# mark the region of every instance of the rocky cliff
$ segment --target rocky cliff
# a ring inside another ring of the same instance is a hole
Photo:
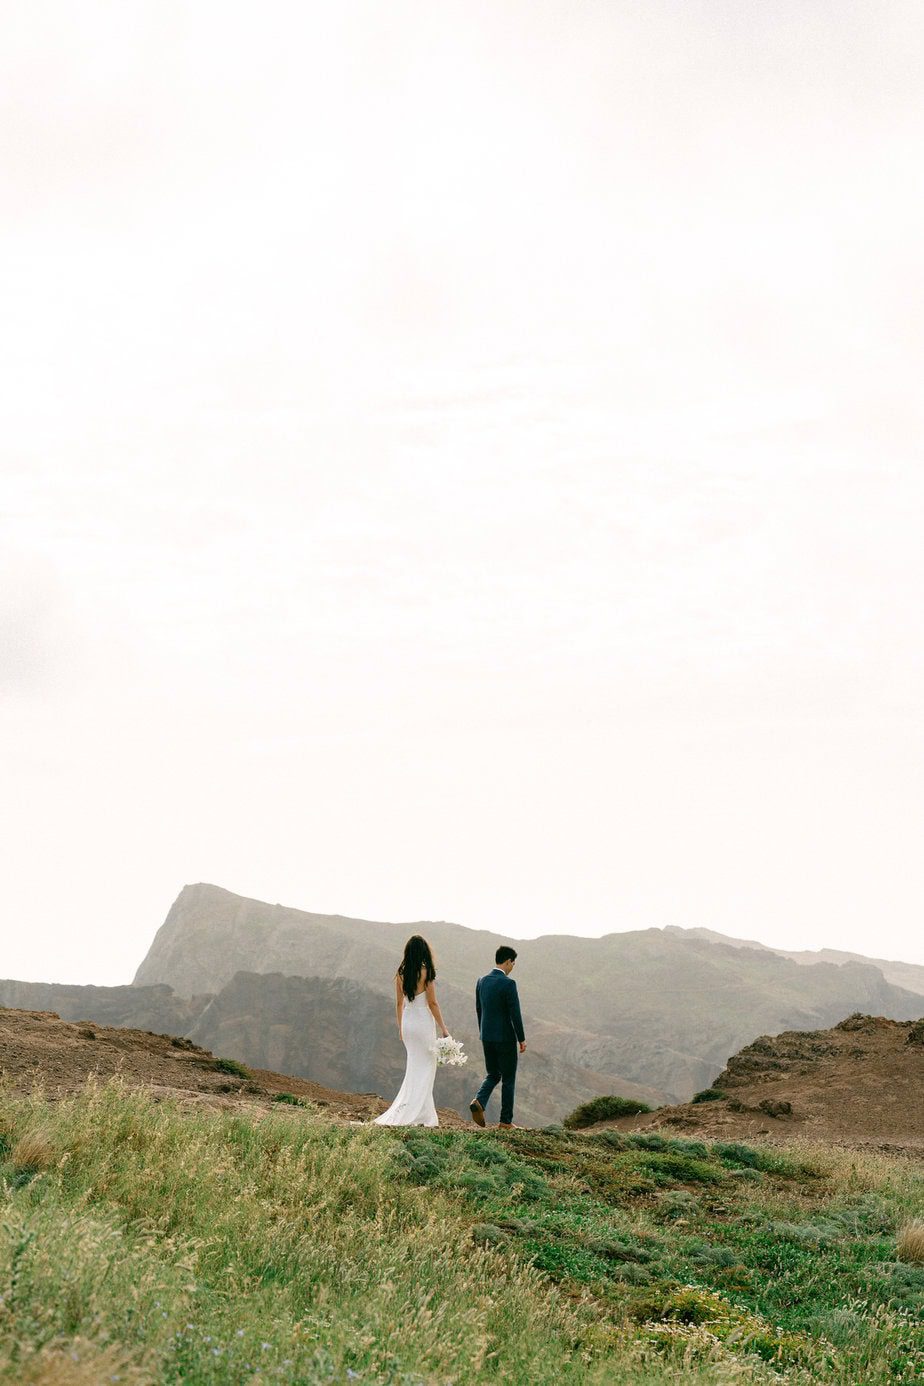
[[[65,1021],[90,1020],[102,1025],[132,1028],[170,1035],[186,1035],[210,997],[185,998],[176,994],[169,985],[106,987],[102,986],[50,983],[33,983],[14,980],[0,980],[0,1007],[36,1011],[53,1011]]]

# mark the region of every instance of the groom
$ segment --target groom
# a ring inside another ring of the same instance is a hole
[[[516,951],[508,946],[500,946],[496,952],[496,966],[492,971],[479,979],[476,985],[476,1011],[486,1064],[486,1076],[477,1095],[470,1105],[473,1120],[481,1127],[485,1127],[485,1108],[498,1082],[502,1083],[500,1127],[512,1127],[513,1109],[518,1054],[527,1050],[517,987],[511,976],[517,955]]]

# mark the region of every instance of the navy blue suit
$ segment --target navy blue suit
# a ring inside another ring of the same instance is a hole
[[[516,983],[497,966],[493,971],[480,978],[476,985],[476,1010],[486,1063],[486,1077],[475,1099],[485,1109],[497,1084],[501,1082],[501,1123],[512,1123],[519,1042],[526,1042]]]

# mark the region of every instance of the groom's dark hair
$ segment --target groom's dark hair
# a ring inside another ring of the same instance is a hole
[[[504,945],[496,949],[495,962],[498,966],[508,961],[514,961],[517,956],[517,951],[508,946]]]

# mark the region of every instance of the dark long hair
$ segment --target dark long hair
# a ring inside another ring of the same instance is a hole
[[[409,1000],[413,1000],[416,994],[422,971],[425,974],[425,983],[435,980],[436,972],[433,955],[428,943],[422,936],[414,935],[407,940],[402,961],[399,966],[397,975],[401,979],[403,992]]]

